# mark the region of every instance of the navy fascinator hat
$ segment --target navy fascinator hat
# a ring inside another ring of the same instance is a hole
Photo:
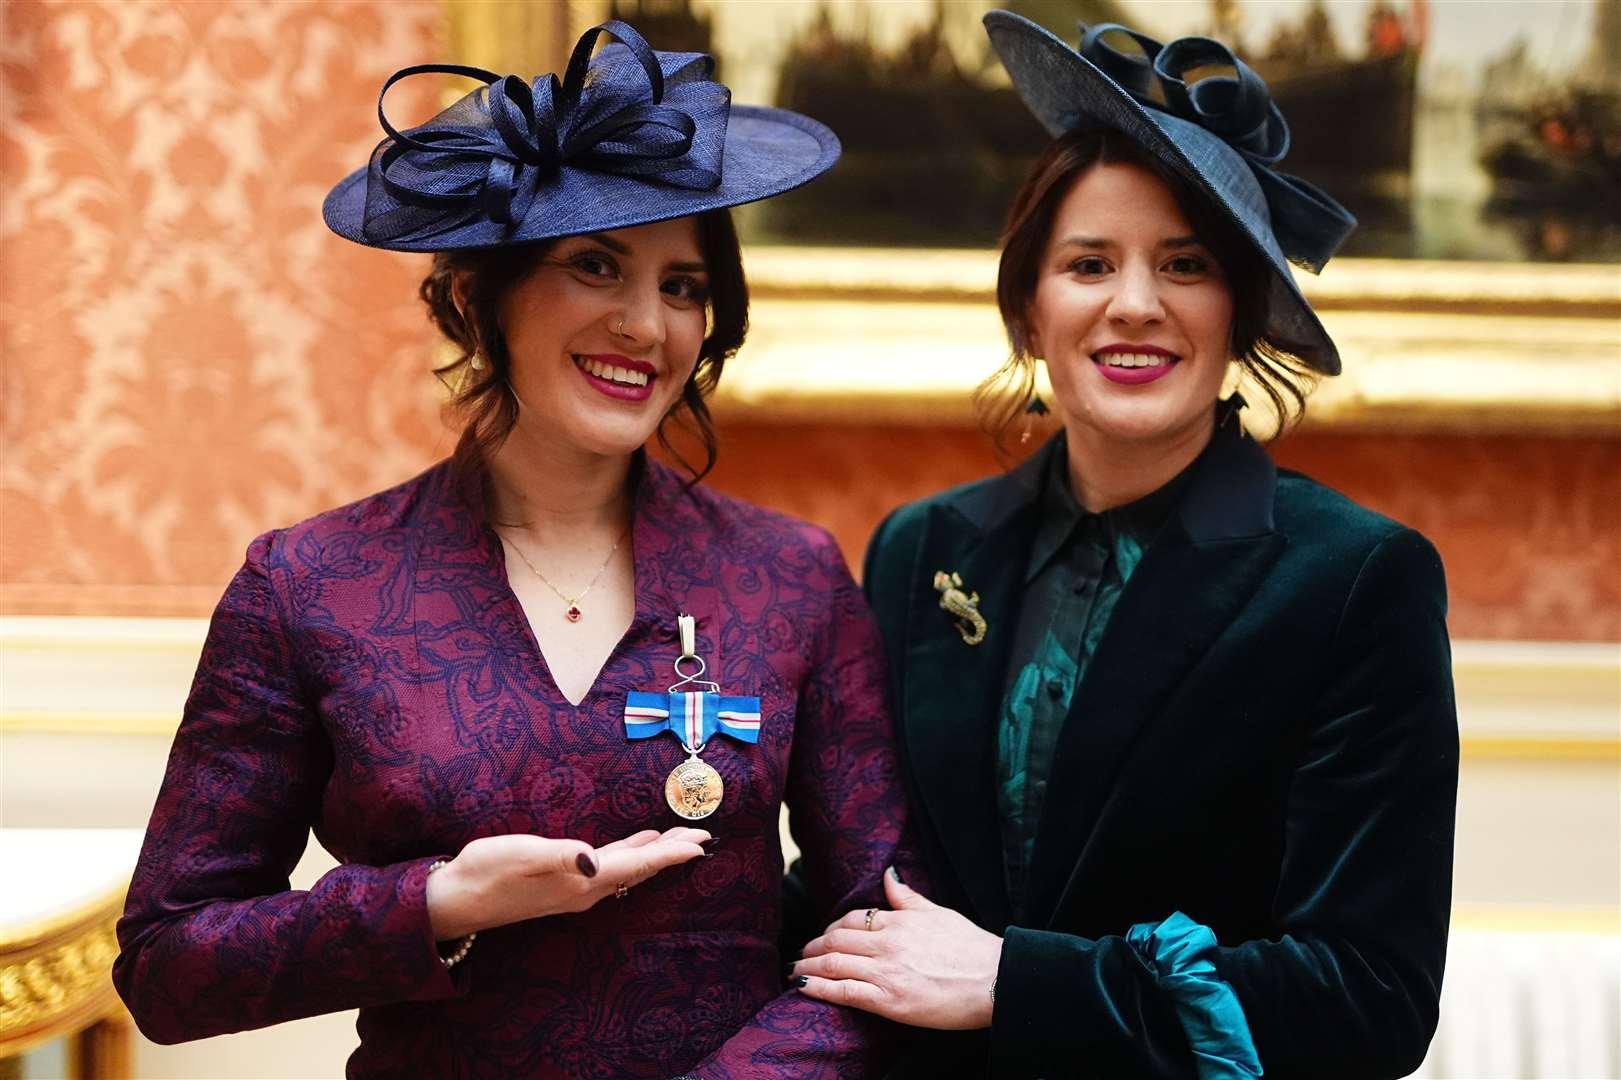
[[[840,156],[840,142],[827,127],[802,115],[776,108],[732,106],[728,88],[712,79],[714,60],[705,54],[656,51],[628,24],[611,20],[586,32],[576,44],[563,79],[547,73],[531,82],[461,65],[422,65],[399,70],[384,83],[377,114],[387,137],[375,148],[367,165],[342,180],[324,200],[326,225],[341,236],[372,247],[420,252],[483,248],[638,225],[759,200],[798,187],[830,168]],[[421,126],[397,131],[384,113],[383,100],[392,84],[411,76],[434,73],[460,75],[486,82]],[[605,33],[619,39],[592,55],[599,36]]]
[[[1206,193],[1271,265],[1268,332],[1282,339],[1317,346],[1315,366],[1327,376],[1340,373],[1339,352],[1294,281],[1289,263],[1318,273],[1355,227],[1356,219],[1321,189],[1272,168],[1288,153],[1290,129],[1262,79],[1227,47],[1208,37],[1186,37],[1164,44],[1115,23],[1083,27],[1078,50],[1026,17],[993,10],[983,20],[991,41],[1026,105],[1053,136],[1088,127],[1119,131]],[[1113,32],[1130,36],[1142,50],[1140,55],[1120,52],[1102,39]],[[1233,74],[1210,75],[1189,84],[1182,76],[1194,69],[1229,68]]]

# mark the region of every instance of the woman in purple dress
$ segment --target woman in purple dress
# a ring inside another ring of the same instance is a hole
[[[438,67],[405,69],[466,74],[488,83],[421,127],[396,131],[326,199],[325,219],[338,234],[378,248],[437,253],[421,294],[459,356],[440,371],[466,424],[453,458],[392,489],[256,539],[216,611],[130,892],[114,980],[144,1034],[168,1043],[358,1007],[360,1041],[347,1074],[478,1077],[861,1076],[881,1070],[884,1022],[786,990],[776,942],[782,857],[777,824],[785,799],[826,914],[881,902],[880,874],[900,855],[905,821],[875,624],[831,538],[820,529],[707,491],[644,454],[644,444],[684,411],[715,456],[704,400],[745,335],[747,295],[728,207],[791,189],[832,166],[839,143],[822,125],[783,110],[733,107],[704,55],[657,52],[617,21],[584,35],[561,82]],[[340,864],[305,892],[288,888],[311,829]],[[600,31],[619,39],[592,56]]]

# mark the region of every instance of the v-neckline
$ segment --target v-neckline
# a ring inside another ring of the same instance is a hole
[[[630,621],[601,661],[580,700],[571,700],[560,685],[527,611],[512,585],[508,564],[505,542],[491,525],[484,523],[486,550],[499,569],[506,600],[521,625],[537,667],[559,699],[575,710],[581,709],[601,688],[604,674],[624,649],[644,614],[640,584],[644,573],[637,553],[636,536],[638,521],[633,502],[631,535],[632,553],[632,609]]]
[[[504,541],[486,519],[482,524],[487,557],[498,566],[506,600],[521,625],[533,659],[557,698],[575,710],[582,709],[604,690],[603,677],[642,629],[655,623],[654,605],[658,591],[658,568],[652,560],[658,526],[655,509],[662,500],[662,479],[654,462],[644,460],[638,464],[633,462],[629,481],[632,485],[630,505],[631,586],[633,602],[630,622],[604,657],[583,696],[577,701],[571,700],[563,691],[526,611],[510,582]]]
[[[605,693],[604,676],[638,639],[647,635],[659,620],[658,605],[668,605],[657,555],[666,545],[663,531],[674,524],[664,520],[674,481],[661,466],[646,457],[645,451],[639,451],[631,469],[631,527],[633,608],[630,623],[604,657],[583,696],[575,702],[564,693],[508,573],[505,545],[485,515],[485,494],[481,483],[457,488],[455,495],[470,511],[483,554],[484,564],[494,570],[504,595],[494,598],[498,606],[504,603],[521,628],[537,673],[558,701],[576,711],[588,707],[598,695]],[[669,614],[671,637],[674,641],[674,611]]]

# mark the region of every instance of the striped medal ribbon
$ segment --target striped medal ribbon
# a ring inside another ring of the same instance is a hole
[[[718,684],[701,679],[706,667],[695,651],[695,621],[684,613],[677,619],[683,651],[674,668],[681,680],[664,693],[632,691],[627,694],[624,717],[626,736],[630,739],[650,738],[667,731],[674,733],[689,756],[668,775],[665,786],[666,801],[674,813],[687,820],[702,820],[717,811],[725,792],[721,774],[698,757],[706,744],[718,733],[752,745],[758,742],[761,722],[761,706],[759,697],[721,695]],[[695,661],[697,669],[690,673],[683,670],[684,662]]]

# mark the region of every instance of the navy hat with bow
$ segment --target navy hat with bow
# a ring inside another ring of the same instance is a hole
[[[368,165],[347,177],[328,195],[323,210],[327,225],[341,236],[377,248],[424,252],[482,248],[643,224],[758,200],[796,188],[830,168],[840,156],[840,143],[826,126],[789,110],[731,105],[729,88],[712,80],[713,58],[699,53],[657,52],[628,24],[612,20],[585,32],[575,47],[562,82],[549,73],[532,81],[458,65],[423,65],[401,69],[384,84],[377,109],[386,137],[375,149]],[[486,82],[423,125],[400,132],[388,121],[382,97],[399,80],[428,72],[465,76]],[[592,55],[600,34],[619,39]]]
[[[1318,273],[1355,227],[1355,217],[1318,188],[1273,168],[1289,151],[1289,128],[1262,79],[1227,47],[1208,37],[1186,37],[1165,44],[1114,23],[1083,27],[1078,50],[1034,22],[1006,11],[992,11],[983,18],[990,39],[1025,103],[1052,135],[1098,126],[1120,131],[1204,191],[1266,258],[1272,268],[1268,331],[1283,339],[1317,347],[1316,366],[1328,376],[1340,373],[1339,352],[1294,281],[1289,262]],[[1126,34],[1142,49],[1141,55],[1120,52],[1102,40],[1110,33]],[[1214,67],[1231,69],[1232,74],[1209,75],[1192,83],[1183,80],[1188,71]]]

